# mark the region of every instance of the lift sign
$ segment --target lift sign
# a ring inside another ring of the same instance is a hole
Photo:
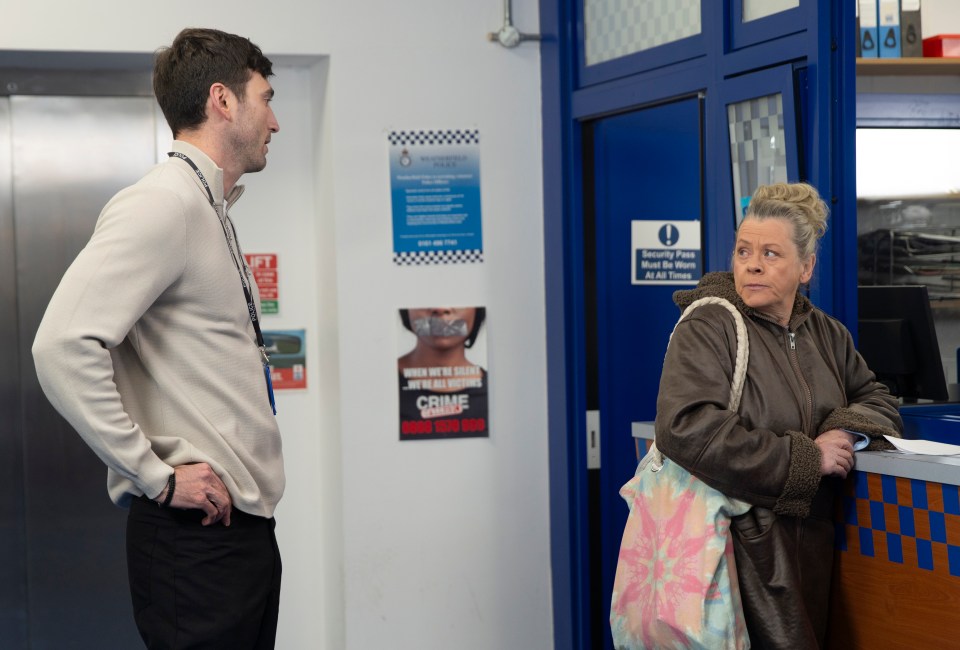
[[[631,222],[631,283],[635,285],[665,284],[672,285],[696,285],[702,275],[701,222],[686,220],[668,221],[636,220]]]
[[[259,293],[261,314],[278,314],[279,297],[278,292],[278,274],[277,253],[269,254],[244,254],[247,265],[251,271]]]

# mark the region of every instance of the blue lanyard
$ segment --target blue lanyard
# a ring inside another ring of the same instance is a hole
[[[225,224],[226,218],[221,219],[211,190],[207,181],[199,168],[188,156],[179,152],[168,152],[168,156],[179,158],[187,163],[197,175],[207,193],[210,204],[213,209],[222,228],[229,251],[238,271],[245,299],[247,303],[248,313],[256,335],[256,343],[260,353],[263,366],[269,401],[274,415],[276,415],[276,408],[268,355],[260,326],[258,313],[244,272],[246,265],[242,268],[238,257],[243,256],[232,220],[230,224],[233,238],[237,245],[237,252],[233,250]]]

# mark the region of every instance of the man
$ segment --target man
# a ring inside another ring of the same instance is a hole
[[[226,211],[241,195],[240,175],[264,169],[270,136],[280,130],[272,109],[271,63],[249,39],[210,29],[185,29],[155,56],[154,91],[175,139],[169,158],[107,202],[89,242],[65,274],[46,311],[33,347],[38,377],[46,395],[108,467],[108,492],[116,504],[129,508],[127,532],[128,569],[136,624],[148,648],[273,648],[276,631],[281,569],[272,516],[285,485],[280,440],[258,318],[258,295]]]

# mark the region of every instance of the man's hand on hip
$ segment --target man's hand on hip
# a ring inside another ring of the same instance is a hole
[[[200,522],[205,526],[221,521],[226,526],[230,525],[232,501],[227,488],[220,478],[207,463],[198,463],[175,466],[175,487],[173,497],[169,504],[170,507],[182,509],[199,509],[205,511],[206,517]],[[167,492],[166,487],[155,500],[163,502]]]

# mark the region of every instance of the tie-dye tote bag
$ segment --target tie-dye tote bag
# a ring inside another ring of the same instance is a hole
[[[729,518],[747,512],[749,504],[725,497],[666,457],[659,471],[654,457],[657,453],[655,446],[641,463],[634,478],[619,491],[631,508],[623,536],[614,583],[610,619],[615,647],[619,650],[657,649],[745,650],[750,647],[738,587]]]
[[[615,647],[619,650],[745,650],[750,648],[739,591],[729,519],[749,511],[750,504],[728,497],[707,485],[658,451],[655,444],[640,463],[633,478],[619,490],[630,509],[620,548],[611,603],[610,622]],[[678,323],[699,306],[705,304],[720,304],[733,315],[737,330],[737,351],[728,409],[738,410],[750,351],[743,317],[730,302],[719,298],[708,297],[695,301],[683,313]]]

